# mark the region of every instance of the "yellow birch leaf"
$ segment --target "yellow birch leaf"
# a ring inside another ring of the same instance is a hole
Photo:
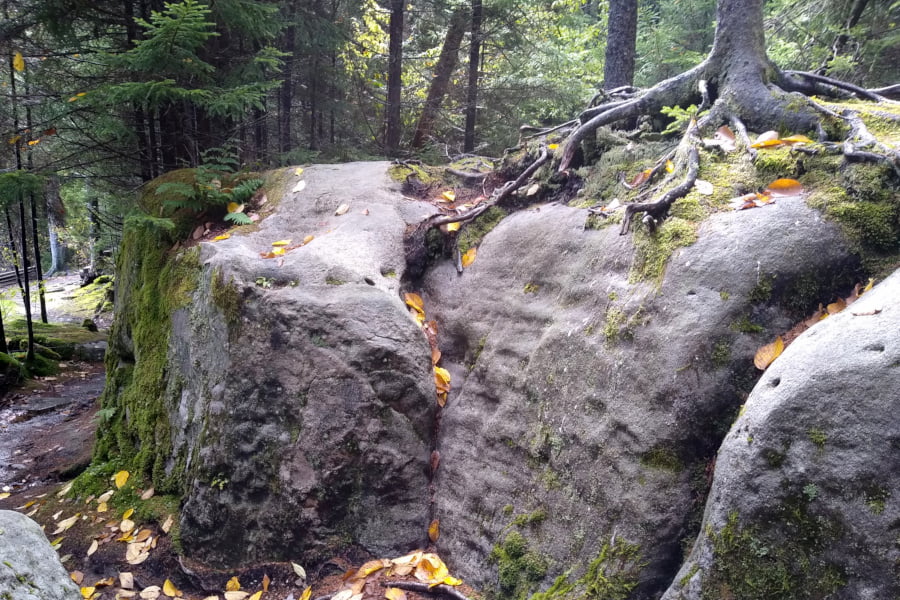
[[[260,600],[262,596],[263,592],[261,591],[257,591],[257,592],[251,595],[248,599],[249,600]]]
[[[418,312],[424,314],[424,302],[420,295],[413,293],[408,292],[404,294],[404,298],[406,305],[414,309]]]
[[[285,254],[286,250],[284,247],[279,247],[272,251],[273,256],[282,256]]]
[[[460,230],[461,225],[460,222],[454,222],[446,225],[447,232],[451,232]]]
[[[449,389],[451,377],[448,371],[444,368],[435,366],[434,368],[435,378],[435,383],[439,390],[444,389]]]
[[[436,543],[440,535],[440,524],[439,519],[434,519],[430,524],[428,528],[428,536],[432,543]]]
[[[120,489],[125,485],[129,478],[130,474],[128,471],[123,470],[118,472],[114,476],[114,481],[117,488]]]
[[[25,62],[23,56],[20,52],[16,52],[13,59],[13,66],[16,72],[21,72],[25,70]]]
[[[8,142],[11,146],[15,144],[21,139],[21,135],[15,135],[10,138],[9,138]]]
[[[307,586],[304,590],[299,600],[310,600],[311,594],[311,587]]]
[[[389,600],[406,600],[406,595],[404,591],[398,588],[392,587],[387,588],[384,595]]]
[[[62,537],[59,537],[50,542],[51,547],[55,550],[59,550],[63,541],[66,538]]]
[[[443,584],[451,586],[458,586],[462,584],[462,580],[451,576],[446,576],[442,581]]]
[[[336,210],[334,214],[336,215],[334,216],[340,216],[348,212],[350,208],[349,204],[344,203],[339,206]]]
[[[75,584],[80,586],[82,582],[84,577],[84,573],[80,571],[76,570],[70,573],[70,577]]]
[[[165,595],[169,597],[173,597],[173,598],[182,594],[169,579],[166,579],[163,585],[162,590]]]
[[[161,528],[162,529],[164,533],[168,533],[170,529],[174,523],[174,519],[172,515],[169,515],[162,525]]]
[[[392,559],[391,558],[391,562],[395,565],[414,565],[418,563],[422,558],[423,554],[421,550],[416,551],[398,558]]]
[[[558,147],[559,149],[559,144],[555,143],[551,144],[550,144],[546,147],[550,150],[556,150]]]
[[[262,587],[264,592],[267,592],[271,581],[270,577],[266,574],[264,574],[262,581]]]
[[[784,343],[782,337],[778,336],[775,341],[760,348],[757,351],[754,358],[754,363],[757,368],[764,371],[784,350]]]
[[[450,202],[454,202],[456,198],[455,192],[451,190],[448,190],[442,193],[442,197],[445,201]]]
[[[226,584],[225,589],[227,591],[235,591],[240,590],[241,585],[237,576],[233,576]]]
[[[367,562],[360,567],[357,572],[357,577],[364,578],[371,574],[380,570],[384,567],[383,563],[379,560],[373,560]]]
[[[295,175],[297,176],[301,176],[304,170],[301,168],[297,168],[295,171]]]
[[[243,600],[249,596],[249,592],[240,591],[234,590],[236,591],[226,591],[224,594],[225,600]]]
[[[291,564],[294,572],[298,577],[302,579],[306,579],[306,573],[304,568],[300,565],[296,563],[292,562]]]
[[[36,144],[40,143],[40,139],[35,139],[37,140],[31,140],[26,143],[30,146],[38,145]]]
[[[471,265],[475,261],[477,254],[477,247],[471,247],[467,252],[462,255],[461,260],[462,266],[465,268]]]
[[[280,240],[276,241],[271,244],[274,247],[279,247],[286,246],[290,245],[290,244],[292,240],[290,239],[286,239],[284,240]]]
[[[315,239],[313,235],[308,235],[303,239],[302,244],[305,245],[309,243]]]
[[[9,492],[3,492],[1,493],[0,494],[0,500],[5,499],[11,496],[11,493]]]
[[[440,581],[449,575],[448,568],[436,554],[431,553],[427,553],[422,555],[422,559],[418,564],[414,576],[421,581],[431,582]]]
[[[90,599],[93,595],[96,589],[94,586],[89,586],[85,587],[80,587],[80,593],[84,599]]]
[[[783,145],[782,140],[778,139],[770,139],[768,140],[758,141],[755,143],[751,144],[751,148],[757,149],[762,148],[768,148],[777,147]]]
[[[788,196],[800,194],[805,190],[802,185],[798,180],[787,178],[781,178],[770,183],[764,191],[764,193],[773,196]]]
[[[73,516],[63,520],[58,523],[58,526],[54,532],[53,530],[53,535],[55,535],[66,531],[72,527],[77,521],[80,515],[78,514],[73,515]]]
[[[135,528],[136,524],[132,520],[128,519],[123,519],[120,524],[119,527],[122,532],[126,534],[131,532]]]
[[[114,585],[115,581],[114,577],[111,576],[106,578],[98,580],[94,585],[99,588],[100,587],[108,587]]]
[[[842,311],[847,305],[843,299],[839,299],[834,302],[827,305],[826,309],[829,315],[833,315],[838,313]]]
[[[667,173],[670,173],[674,172],[674,165],[672,161],[671,160],[667,160],[666,162],[666,166],[665,166]]]
[[[233,213],[237,212],[239,207],[243,207],[242,206],[235,202],[229,202],[227,206],[227,212],[229,213]]]
[[[123,519],[129,519],[131,515],[132,516],[134,512],[134,508],[130,508],[125,511],[124,512],[122,516]]]
[[[87,551],[87,556],[90,556],[97,551],[97,550],[99,546],[98,540],[94,539],[91,544],[88,550]]]
[[[799,135],[793,135],[782,139],[781,141],[787,144],[811,143],[814,141],[806,136],[797,134]]]
[[[861,294],[869,291],[873,288],[875,280],[874,278],[870,278],[868,282],[864,288],[862,289]]]
[[[98,502],[102,503],[106,503],[114,494],[114,490],[109,490],[97,498]]]
[[[229,239],[231,237],[229,233],[225,233],[225,234],[220,235],[213,238],[213,241],[220,241]]]

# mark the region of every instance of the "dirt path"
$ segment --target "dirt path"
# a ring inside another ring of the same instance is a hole
[[[31,382],[27,388],[11,395],[5,402],[6,407],[0,410],[0,492],[38,491],[32,488],[54,487],[62,480],[70,478],[89,463],[94,438],[96,402],[104,386],[104,372],[102,364],[70,362],[63,364],[63,371],[60,375]],[[10,508],[4,501],[0,500],[0,508]]]

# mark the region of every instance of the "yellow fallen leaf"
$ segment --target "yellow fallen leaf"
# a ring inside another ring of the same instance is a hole
[[[169,515],[161,526],[164,533],[168,533],[174,523],[174,519],[172,515]]]
[[[812,143],[814,141],[806,136],[797,134],[781,139],[782,142],[788,144],[808,143]]]
[[[76,513],[76,514],[68,518],[63,520],[58,523],[58,527],[51,533],[54,535],[64,532],[71,528],[77,521],[80,515]]]
[[[257,591],[247,599],[250,600],[260,600],[262,596],[263,592],[261,591]]]
[[[406,595],[404,591],[398,588],[391,587],[387,588],[384,595],[389,600],[406,600]]]
[[[436,386],[439,391],[448,391],[450,386],[451,377],[448,371],[442,367],[434,366],[435,382]]]
[[[161,591],[161,587],[153,585],[155,586],[149,586],[143,589],[140,593],[140,598],[147,600],[155,600],[160,597]]]
[[[125,511],[124,512],[122,516],[123,519],[127,519],[131,516],[132,516],[134,512],[134,508],[130,508]]]
[[[671,160],[667,160],[665,166],[667,173],[670,173],[674,172],[674,165],[672,161]]]
[[[875,280],[874,278],[870,278],[867,283],[866,286],[862,289],[861,294],[869,291],[873,288]]]
[[[764,194],[772,196],[788,196],[800,194],[805,190],[802,185],[798,180],[787,178],[781,178],[770,183],[764,191]]]
[[[20,52],[15,52],[13,59],[13,67],[17,72],[21,72],[25,70],[25,62],[23,56]]]
[[[471,265],[475,261],[477,254],[477,247],[471,247],[462,255],[461,260],[462,266],[465,268]]]
[[[558,148],[559,148],[559,144],[555,143],[551,144],[550,144],[546,147],[550,150],[554,150]]]
[[[461,225],[460,222],[454,222],[446,225],[447,232],[451,232],[460,230]]]
[[[447,576],[441,581],[444,585],[453,586],[458,586],[462,584],[462,580],[451,576]]]
[[[8,142],[11,146],[15,144],[21,139],[21,135],[16,135],[9,138]]]
[[[0,494],[0,500],[8,498],[12,495],[11,494],[10,492],[3,492],[1,493]]]
[[[133,589],[134,585],[134,581],[133,574],[129,572],[120,572],[119,577],[120,587],[126,589]]]
[[[125,485],[129,478],[130,474],[127,470],[121,470],[114,475],[114,481],[117,488],[120,489]]]
[[[290,245],[292,240],[290,239],[286,239],[284,240],[280,240],[276,241],[271,244],[274,247],[279,247],[288,246]]]
[[[95,582],[94,586],[98,588],[103,587],[108,587],[114,585],[115,579],[111,576],[99,580]]]
[[[294,572],[298,577],[302,579],[306,579],[306,573],[304,568],[300,565],[296,563],[292,562],[291,564]]]
[[[153,497],[155,493],[155,489],[152,487],[143,492],[140,496],[141,500],[147,500]]]
[[[443,200],[449,202],[454,202],[456,198],[455,192],[451,190],[448,190],[443,192],[441,196],[442,196]]]
[[[303,239],[302,244],[305,245],[309,243],[315,239],[316,238],[312,235],[308,235]]]
[[[80,587],[80,593],[84,599],[90,599],[93,595],[96,590],[97,589],[93,586]]]
[[[225,600],[243,600],[249,596],[249,592],[239,591],[226,591],[224,594]]]
[[[280,248],[277,248],[271,252],[273,256],[283,256],[287,250],[283,247],[278,247]]]
[[[213,237],[213,241],[220,241],[229,239],[231,237],[229,233],[226,233],[221,235]]]
[[[149,538],[152,534],[152,531],[149,529],[141,529],[135,537],[135,541],[142,542]]]
[[[416,551],[411,553],[395,559],[391,559],[391,562],[395,565],[415,565],[422,559],[423,553],[420,549]]]
[[[775,341],[760,348],[757,351],[754,358],[754,363],[757,368],[764,371],[784,350],[784,343],[782,337],[778,336]]]
[[[834,302],[827,305],[826,309],[829,315],[833,315],[838,313],[842,311],[847,305],[843,299],[839,299]]]
[[[120,524],[119,527],[122,533],[130,533],[136,526],[135,522],[129,519],[123,519]]]
[[[80,571],[76,570],[70,573],[70,577],[75,584],[80,586],[82,582],[84,577],[84,573]]]
[[[434,519],[430,524],[428,528],[428,536],[431,542],[436,543],[440,535],[440,526],[439,519]]]
[[[235,591],[240,590],[241,585],[237,576],[233,576],[226,584],[225,589],[227,591]]]
[[[96,552],[99,546],[98,540],[94,539],[89,547],[87,551],[87,556],[90,556]]]
[[[182,594],[169,579],[166,579],[163,585],[162,590],[165,595],[173,598]]]
[[[245,204],[239,204],[235,202],[230,202],[227,206],[227,213],[239,213],[243,212],[245,208]]]
[[[358,570],[356,576],[360,578],[364,578],[371,574],[380,570],[384,567],[383,563],[379,560],[374,560],[364,563]]]
[[[97,498],[98,502],[103,503],[107,502],[114,494],[116,492],[113,490],[109,490]]]
[[[295,175],[297,176],[301,176],[304,170],[305,169],[300,168],[296,168],[298,169],[295,169]]]
[[[336,210],[334,214],[336,215],[334,216],[340,216],[348,212],[350,208],[349,204],[344,203],[339,206]]]
[[[74,482],[75,481],[71,481],[67,484],[56,493],[57,497],[62,497],[68,494],[71,489],[72,489]]]
[[[307,586],[304,590],[300,598],[300,600],[310,600],[311,594],[311,587]]]
[[[264,592],[267,592],[271,581],[270,577],[266,574],[264,574],[262,581],[262,587]]]
[[[430,553],[426,553],[422,555],[422,560],[417,564],[414,576],[421,581],[429,582],[440,581],[449,575],[448,568],[444,563],[436,554]]]
[[[422,297],[415,293],[409,292],[404,294],[404,298],[406,305],[416,310],[416,311],[424,314],[424,302]]]
[[[108,511],[108,507],[107,502],[100,502],[97,507],[97,512],[99,513],[106,512]]]
[[[306,182],[305,181],[301,181],[297,183],[293,189],[293,193],[297,193],[303,190],[306,186]]]
[[[63,541],[66,538],[62,537],[59,537],[50,542],[51,547],[55,550],[59,550]]]

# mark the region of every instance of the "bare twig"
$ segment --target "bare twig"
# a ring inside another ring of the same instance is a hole
[[[380,584],[385,587],[392,587],[404,590],[427,594],[447,596],[456,600],[469,600],[469,598],[451,586],[440,584],[433,587],[426,583],[403,581],[385,581]]]
[[[467,180],[474,181],[479,181],[487,177],[491,172],[472,172],[462,171],[454,168],[446,167],[445,171],[450,174]]]
[[[669,191],[658,200],[654,202],[627,204],[620,235],[627,233],[634,213],[643,212],[654,218],[660,218],[668,209],[674,201],[686,195],[694,185],[699,171],[699,152],[693,144],[688,151],[688,171],[682,183]]]
[[[853,93],[861,98],[877,102],[885,100],[883,96],[861,87],[836,79],[822,75],[808,72],[787,70],[782,74],[787,77],[796,77],[824,84]]]

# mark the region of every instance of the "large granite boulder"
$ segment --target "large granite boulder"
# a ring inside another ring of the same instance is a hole
[[[51,547],[40,526],[29,518],[16,511],[0,510],[0,598],[15,600],[80,600],[82,596],[79,589],[60,562],[56,551]]]
[[[751,599],[835,598],[869,600],[900,597],[898,530],[900,523],[900,428],[896,412],[900,406],[900,270],[841,312],[813,326],[791,344],[766,372],[753,391],[719,451],[713,484],[700,533],[689,557],[664,598],[668,600],[719,598]]]
[[[439,265],[426,276],[422,289],[426,304],[441,326],[440,345],[453,378],[453,390],[443,413],[438,443],[442,463],[437,478],[436,513],[444,532],[437,545],[456,570],[475,585],[496,589],[501,597],[522,598],[571,569],[573,582],[593,562],[638,598],[659,597],[680,565],[685,547],[697,532],[715,451],[759,374],[751,363],[755,349],[792,325],[812,299],[800,293],[814,287],[825,301],[832,290],[853,281],[855,264],[837,228],[795,197],[763,210],[715,214],[699,226],[696,244],[675,250],[661,281],[629,282],[634,256],[631,237],[619,236],[617,227],[585,231],[585,211],[554,204],[510,215],[486,236],[471,267],[458,277],[450,264]]]

